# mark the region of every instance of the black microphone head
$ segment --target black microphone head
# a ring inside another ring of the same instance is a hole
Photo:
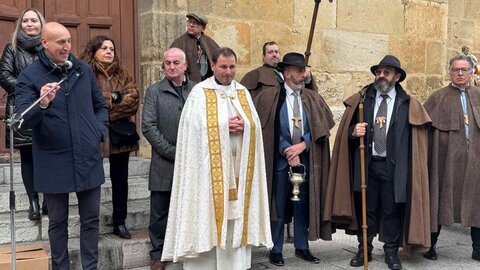
[[[71,69],[73,67],[73,63],[71,61],[67,60],[62,64],[62,67],[66,69]]]

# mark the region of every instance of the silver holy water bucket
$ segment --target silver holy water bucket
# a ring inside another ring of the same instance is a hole
[[[290,199],[293,201],[300,201],[300,199],[298,195],[300,194],[300,192],[299,188],[301,183],[305,182],[306,170],[305,166],[302,164],[299,165],[303,167],[303,173],[295,173],[292,171],[292,167],[289,168],[289,181],[292,183],[293,187],[292,192],[293,196]]]

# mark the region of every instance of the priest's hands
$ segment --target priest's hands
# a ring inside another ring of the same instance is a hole
[[[367,123],[363,122],[365,123],[360,123],[356,124],[356,125],[353,131],[352,135],[355,137],[361,137],[365,135],[366,133],[366,131]]]
[[[244,122],[240,115],[236,115],[238,116],[230,117],[229,120],[229,132],[232,133],[236,134],[243,133],[244,127]]]
[[[306,143],[307,142],[303,141],[301,142],[293,145],[289,147],[284,150],[284,154],[287,159],[290,166],[293,167],[300,166],[300,160],[299,155],[305,151],[306,149]]]

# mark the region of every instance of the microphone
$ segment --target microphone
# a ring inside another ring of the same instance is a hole
[[[67,60],[65,62],[60,64],[56,64],[56,67],[62,68],[67,70],[72,68],[73,67],[73,63],[71,61]]]
[[[35,83],[49,75],[57,69],[59,69],[62,71],[66,71],[72,68],[73,67],[73,63],[71,61],[67,60],[63,63],[57,64],[54,63],[54,66],[52,70],[42,76],[41,76],[27,84],[22,87],[18,89],[15,89],[15,91],[7,95],[4,95],[1,99],[0,97],[0,101],[6,99],[11,96],[14,95],[18,91],[31,85]]]

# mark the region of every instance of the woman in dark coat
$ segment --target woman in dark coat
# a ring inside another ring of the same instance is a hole
[[[0,85],[8,94],[7,98],[5,118],[10,118],[9,112],[10,106],[14,104],[15,94],[15,85],[20,72],[38,58],[38,52],[42,49],[41,40],[41,31],[45,21],[43,15],[35,9],[30,8],[23,11],[17,20],[16,26],[12,38],[12,42],[7,44],[3,52],[0,62]],[[29,199],[30,204],[28,217],[31,221],[40,219],[38,192],[34,192],[33,171],[32,142],[32,129],[24,130],[14,130],[14,138],[13,143],[15,149],[19,149],[20,153],[22,179]],[[6,148],[10,147],[10,129],[6,124]],[[46,209],[45,204],[43,210],[45,215]]]
[[[112,184],[112,195],[113,213],[112,217],[113,227],[113,233],[119,237],[129,239],[130,235],[125,225],[125,221],[127,212],[128,188],[128,165],[130,152],[138,150],[138,139],[129,142],[123,141],[117,141],[118,137],[113,133],[116,126],[125,131],[128,124],[136,136],[135,127],[131,119],[137,112],[139,104],[139,91],[129,72],[123,68],[115,51],[115,45],[113,40],[106,36],[94,36],[87,44],[85,50],[81,53],[80,58],[89,64],[95,73],[98,82],[109,109],[110,138],[102,144],[102,152],[105,157],[109,156],[110,166],[110,176]]]

